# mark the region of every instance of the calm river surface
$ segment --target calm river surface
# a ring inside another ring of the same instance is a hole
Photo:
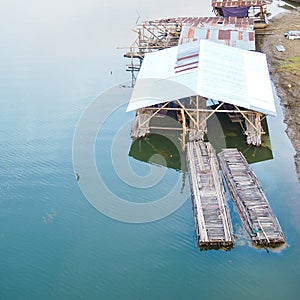
[[[83,194],[78,184],[86,182],[84,166],[85,157],[81,160],[80,181],[75,180],[72,158],[72,148],[75,130],[87,107],[98,98],[109,108],[114,107],[107,119],[101,123],[101,129],[95,139],[95,161],[104,183],[114,194],[129,201],[145,203],[169,193],[175,182],[184,180],[183,173],[173,161],[169,168],[146,162],[157,149],[161,157],[166,159],[172,150],[176,158],[176,150],[164,149],[165,144],[154,138],[145,147],[145,157],[138,155],[140,145],[130,145],[129,128],[135,114],[124,112],[131,89],[120,87],[130,76],[124,71],[126,62],[123,58],[123,51],[115,48],[129,45],[136,37],[131,31],[136,21],[164,17],[210,14],[209,2],[192,1],[189,5],[180,1],[171,2],[166,0],[145,2],[138,1],[56,0],[34,1],[2,0],[0,12],[0,122],[0,299],[300,299],[300,195],[293,159],[294,151],[285,133],[282,113],[277,99],[278,116],[268,119],[270,142],[265,140],[265,148],[272,146],[272,154],[249,149],[244,150],[249,160],[256,161],[252,165],[265,190],[270,203],[287,237],[287,246],[278,252],[259,250],[251,246],[234,209],[231,213],[237,238],[236,247],[230,251],[200,251],[196,244],[191,199],[187,199],[173,214],[154,222],[138,224],[122,222],[107,216],[95,209]],[[232,144],[242,147],[241,142],[234,142],[235,132],[226,134],[212,134],[211,138],[216,147],[220,146],[219,139],[231,138]],[[104,189],[98,188],[93,196],[104,201],[111,200]],[[136,180],[130,175],[125,159],[136,174]],[[153,174],[160,178],[158,184],[151,182]],[[141,181],[142,190],[137,183],[144,177],[151,187]],[[99,111],[99,119],[103,118],[103,112]],[[81,147],[86,147],[83,137]]]

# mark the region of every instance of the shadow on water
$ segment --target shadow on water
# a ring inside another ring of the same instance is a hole
[[[221,126],[224,135],[220,137],[215,136],[214,132],[216,132],[214,129],[216,125],[216,119],[208,119],[208,132],[209,140],[212,144],[217,152],[217,153],[221,151],[225,143],[225,148],[236,148],[243,153],[249,164],[268,160],[273,159],[272,151],[267,121],[265,118],[262,122],[262,128],[265,133],[262,137],[262,142],[261,146],[257,146],[249,145],[247,143],[245,134],[243,133],[242,126],[238,123],[231,123],[228,117],[225,113],[218,113],[216,118]],[[223,139],[223,143],[219,143],[220,138]]]
[[[146,162],[150,162],[150,158],[152,163],[160,164],[163,163],[165,167],[171,168],[177,170],[181,170],[182,168],[181,164],[180,153],[181,149],[179,148],[167,137],[158,133],[153,133],[148,136],[149,137],[137,139],[133,141],[130,149],[129,156],[130,156],[140,161]],[[156,154],[164,157],[164,161],[159,160],[155,161]]]
[[[239,123],[232,123],[226,114],[222,113],[218,113],[213,117],[208,120],[208,134],[206,140],[210,142],[218,153],[224,148],[236,148],[243,153],[249,164],[273,159],[273,157],[269,135],[268,125],[266,118],[262,122],[262,126],[265,133],[262,138],[262,145],[258,147],[247,144],[246,139],[241,126]],[[155,160],[155,157],[161,156],[164,158],[163,163],[165,167],[171,168],[177,170],[186,170],[186,167],[181,165],[185,160],[181,160],[181,156],[186,154],[183,153],[180,141],[182,131],[178,130],[171,131],[169,130],[152,130],[150,134],[147,137],[133,140],[129,152],[129,156],[144,162],[149,162],[162,165],[162,160]],[[164,118],[157,118],[154,122],[161,125],[166,126]],[[181,129],[179,125],[177,129]]]

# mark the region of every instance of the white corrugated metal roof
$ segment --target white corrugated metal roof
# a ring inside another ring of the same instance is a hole
[[[276,115],[275,103],[265,54],[243,50],[216,43],[206,40],[201,40],[197,68],[176,73],[175,70],[177,58],[178,48],[189,45],[192,51],[193,47],[199,47],[199,42],[186,44],[147,54],[146,54],[133,91],[127,110],[130,111],[157,104],[190,96],[198,95],[219,101],[236,105],[271,115]]]

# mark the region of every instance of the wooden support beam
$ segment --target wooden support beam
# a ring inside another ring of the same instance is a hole
[[[159,40],[162,40],[157,36],[156,36],[154,32],[153,32],[148,28],[145,26],[143,26],[143,28],[156,38]]]
[[[180,105],[183,110],[184,108],[184,110],[192,121],[195,123],[193,124],[197,124],[197,122],[192,116],[189,112],[179,100],[176,100],[179,105]]]
[[[245,114],[245,112],[244,112],[241,110],[240,110],[238,106],[234,105],[234,106],[243,116],[249,123],[252,127],[253,126],[257,131],[258,129],[256,127],[249,119]]]
[[[186,143],[186,118],[185,114],[184,109],[181,109],[182,123],[183,132],[182,135],[182,147],[183,151],[185,151]]]
[[[216,111],[215,109],[214,112],[227,113],[235,113],[238,111],[234,110],[219,109]],[[185,106],[185,111],[190,112],[196,113],[195,112],[198,110],[195,108],[186,108]],[[199,112],[207,112],[211,113],[212,111],[212,109],[205,109],[199,108]],[[175,111],[179,111],[182,109],[180,108],[164,108],[166,110]],[[249,110],[245,110],[244,113],[251,114],[255,114],[255,111]],[[147,107],[148,110],[156,110],[156,108]],[[194,103],[195,105],[196,107],[196,103]]]
[[[168,102],[166,102],[163,106],[157,109],[149,118],[150,119],[145,120],[140,126],[141,127],[151,120],[151,119],[163,109],[170,103]]]
[[[197,129],[199,130],[200,129],[199,126],[199,95],[197,95],[196,98],[196,107],[197,111],[196,109],[197,117]]]
[[[206,119],[202,121],[200,125],[201,128],[205,122],[206,123],[207,120],[224,104],[224,102],[223,102],[219,104],[216,109],[215,109],[205,118]]]

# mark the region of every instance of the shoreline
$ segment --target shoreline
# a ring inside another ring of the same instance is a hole
[[[283,110],[284,117],[284,121],[287,125],[286,132],[293,146],[296,153],[294,157],[298,180],[300,183],[300,40],[290,40],[284,37],[284,33],[291,30],[300,30],[300,9],[298,8],[280,14],[273,18],[262,34],[257,36],[258,50],[266,54],[269,67],[270,74],[280,100],[280,104]],[[282,52],[277,51],[276,46],[281,45],[286,49]]]

